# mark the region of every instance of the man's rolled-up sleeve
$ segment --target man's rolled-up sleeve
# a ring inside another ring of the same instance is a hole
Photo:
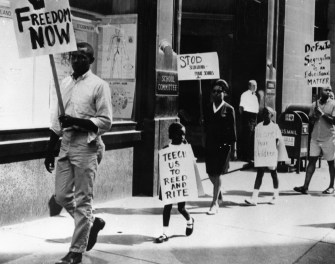
[[[62,129],[58,117],[59,119],[59,108],[58,101],[56,98],[52,104],[51,103],[50,112],[50,121],[51,125],[50,128],[53,132],[59,136],[63,135],[62,134]]]
[[[98,127],[98,131],[96,135],[97,136],[99,136],[110,130],[112,123],[112,113],[111,94],[109,86],[107,83],[108,82],[104,82],[98,87],[97,91],[95,105],[96,103],[96,116],[89,119]]]

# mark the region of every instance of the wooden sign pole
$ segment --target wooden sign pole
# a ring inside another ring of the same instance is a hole
[[[55,84],[56,92],[57,95],[60,112],[60,115],[65,115],[65,111],[61,94],[60,90],[60,86],[59,85],[57,73],[55,65],[55,63],[54,59],[53,54],[49,54],[50,62],[52,70],[54,80]]]
[[[204,127],[204,120],[203,105],[202,100],[203,102],[202,89],[201,84],[201,80],[199,77],[198,81],[199,85],[199,96],[200,112],[200,122],[202,138],[202,142],[201,142],[203,147],[205,146],[205,142]]]

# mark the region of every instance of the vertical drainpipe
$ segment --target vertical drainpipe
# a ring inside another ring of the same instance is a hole
[[[177,17],[174,20],[174,30],[173,34],[174,34],[173,38],[174,42],[173,48],[177,54],[180,54],[180,50],[181,32],[182,12],[182,0],[175,0],[174,4],[175,6],[175,14],[173,14]]]
[[[265,96],[265,105],[272,107],[274,109],[276,109],[275,101],[276,95],[276,55],[276,45],[275,41],[277,41],[277,32],[275,28],[277,27],[278,23],[275,23],[276,15],[274,10],[278,10],[278,5],[276,9],[276,0],[268,0],[268,11],[267,34],[267,39],[266,62],[266,73]]]
[[[334,2],[330,0],[328,4],[328,18],[327,16],[328,24],[328,39],[330,40],[331,46],[331,71],[331,86],[333,91],[335,91],[335,66],[335,61],[333,58],[333,57],[335,54],[335,8],[335,2]]]

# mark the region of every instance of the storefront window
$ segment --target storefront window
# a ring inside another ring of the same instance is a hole
[[[99,26],[99,38],[97,74],[109,83],[112,93],[113,115],[114,120],[128,120],[132,119],[133,113],[136,82],[136,58],[137,36],[137,15],[126,15],[124,16],[110,16],[103,19],[102,25]]]
[[[0,32],[2,41],[0,43],[0,56],[2,60],[0,67],[0,130],[6,130],[50,127],[50,105],[55,102],[56,94],[50,65],[49,56],[40,56],[32,58],[19,58],[13,23],[9,4],[0,2]],[[133,120],[134,99],[136,82],[135,76],[136,68],[137,15],[132,16],[128,19],[116,19],[108,17],[101,19],[109,24],[78,18],[73,18],[73,24],[77,41],[89,42],[95,50],[96,62],[91,66],[92,71],[109,83],[112,95],[113,113],[113,122]],[[68,54],[54,54],[59,82],[71,73],[71,68]]]
[[[0,33],[1,37],[0,48],[0,55],[1,59],[0,70],[0,78],[1,82],[0,89],[0,130],[28,128],[35,128],[48,126],[49,122],[49,96],[50,76],[51,72],[48,62],[48,57],[44,56],[33,58],[20,59],[14,32],[13,21],[11,18],[9,7],[0,7]]]

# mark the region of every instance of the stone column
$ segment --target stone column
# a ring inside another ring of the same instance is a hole
[[[180,34],[180,30],[175,29],[177,17],[176,10],[180,12],[179,8],[182,0],[142,0],[139,2],[140,8],[139,20],[141,43],[137,52],[141,53],[142,60],[138,64],[141,81],[140,110],[141,114],[138,121],[140,127],[144,132],[143,139],[143,143],[135,147],[134,160],[134,172],[133,195],[140,195],[138,194],[153,196],[157,195],[159,190],[158,165],[158,151],[169,143],[168,128],[171,123],[178,120],[178,83],[176,51],[179,48],[172,45],[179,45],[178,41],[180,38],[175,34]]]
[[[329,1],[328,8],[328,30],[329,28],[328,37],[329,41],[330,39],[331,47],[331,85],[334,92],[335,90],[335,44],[335,2],[333,1]]]

